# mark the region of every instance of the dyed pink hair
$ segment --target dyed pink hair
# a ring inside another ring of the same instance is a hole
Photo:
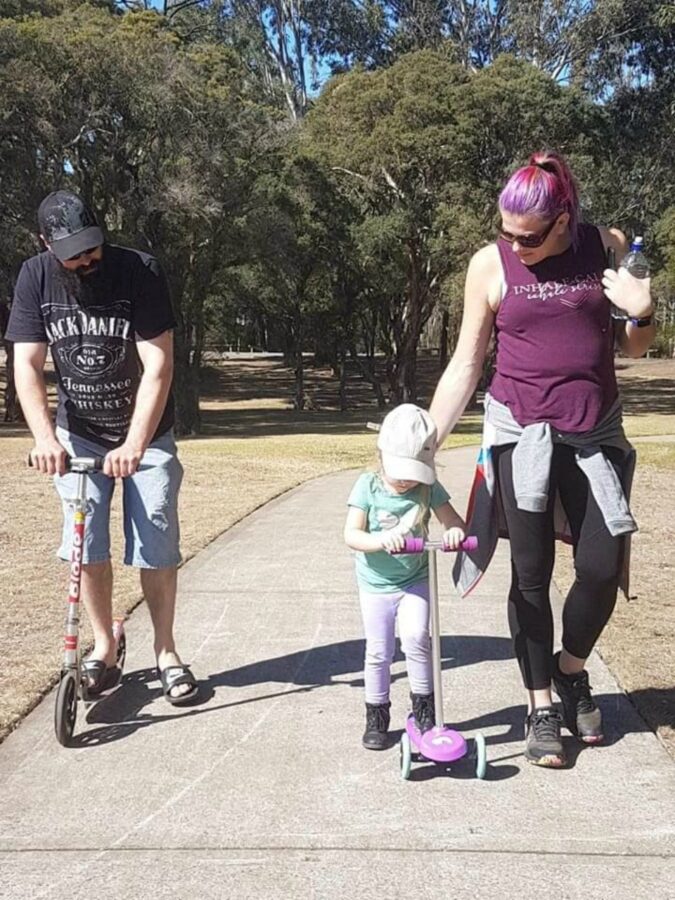
[[[573,243],[576,244],[578,235],[579,205],[576,182],[566,161],[556,152],[538,152],[531,155],[528,165],[520,168],[511,175],[499,197],[499,207],[505,211],[517,215],[534,214],[549,223],[563,212],[569,213],[569,228]]]

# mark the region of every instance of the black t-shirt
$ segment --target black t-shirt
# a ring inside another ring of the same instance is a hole
[[[6,338],[14,342],[45,342],[49,344],[57,375],[58,401],[56,423],[71,432],[112,448],[122,444],[127,435],[142,371],[135,342],[154,338],[176,326],[165,277],[156,259],[143,252],[106,243],[98,270],[83,277],[65,270],[50,252],[44,252],[24,262],[17,281]],[[158,437],[170,429],[174,421],[173,400],[170,396],[154,437]]]

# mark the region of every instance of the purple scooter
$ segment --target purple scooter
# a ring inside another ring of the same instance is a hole
[[[402,778],[409,779],[414,753],[421,760],[448,765],[466,756],[469,751],[468,743],[461,734],[443,724],[438,724],[422,735],[416,725],[412,712],[407,718],[405,730],[400,740],[400,765]],[[405,546],[399,553],[404,554],[428,552],[429,556],[429,587],[433,678],[435,701],[435,722],[444,723],[442,689],[437,565],[435,551],[450,552],[441,541],[430,541],[423,538],[410,537],[405,539]],[[487,767],[486,746],[484,735],[477,733],[474,740],[475,746],[476,776],[481,779],[485,778]],[[467,551],[476,549],[478,545],[477,537],[468,536],[459,549]]]

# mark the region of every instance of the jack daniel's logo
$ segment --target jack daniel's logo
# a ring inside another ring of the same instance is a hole
[[[47,323],[46,326],[49,343],[52,344],[69,337],[78,336],[89,336],[115,338],[129,341],[130,327],[129,319],[112,316],[91,316],[79,311],[71,315],[66,315]]]

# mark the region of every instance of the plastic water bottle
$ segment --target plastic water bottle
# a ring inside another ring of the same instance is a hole
[[[650,267],[649,262],[643,251],[644,245],[643,237],[637,235],[631,243],[630,250],[621,261],[620,266],[627,269],[630,274],[637,278],[642,279],[649,277],[650,273]]]
[[[642,279],[649,277],[650,273],[650,265],[648,260],[643,251],[644,242],[642,236],[636,236],[631,243],[629,252],[625,255],[620,264],[620,268],[625,268],[632,275],[637,278]],[[619,321],[627,321],[631,318],[626,315],[624,311],[620,309],[613,304],[610,304],[610,313],[612,318]],[[610,268],[615,268],[614,256],[614,252],[611,248],[608,252],[608,263]]]

